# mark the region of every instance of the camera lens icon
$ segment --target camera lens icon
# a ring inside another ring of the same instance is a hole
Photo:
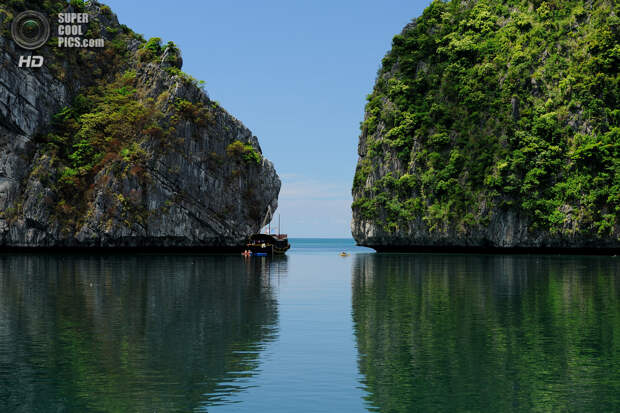
[[[21,47],[28,50],[38,49],[46,43],[50,35],[50,27],[48,19],[41,13],[29,10],[18,14],[14,19],[11,26],[11,31],[14,41]]]

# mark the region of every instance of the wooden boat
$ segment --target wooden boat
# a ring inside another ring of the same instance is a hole
[[[278,234],[271,234],[270,222],[273,217],[272,212],[270,207],[268,207],[267,215],[265,217],[261,226],[262,229],[269,223],[268,232],[266,233],[253,234],[249,239],[247,245],[247,250],[251,252],[254,255],[261,254],[285,254],[290,247],[287,234],[280,234],[280,219],[278,223]]]
[[[259,253],[276,254],[284,254],[290,247],[287,236],[286,234],[255,234],[251,236],[246,248],[254,254],[254,255]]]

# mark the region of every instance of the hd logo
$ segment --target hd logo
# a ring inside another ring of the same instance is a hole
[[[41,68],[44,62],[44,58],[41,56],[20,56],[19,59],[18,67],[23,68],[21,67],[32,68]]]
[[[50,34],[50,27],[49,22],[46,16],[39,12],[28,10],[17,15],[14,19],[11,26],[11,32],[13,39],[18,46],[27,50],[36,50],[45,44],[49,38]],[[19,57],[18,67],[35,68],[39,68],[43,66],[44,60],[43,56],[22,56]]]

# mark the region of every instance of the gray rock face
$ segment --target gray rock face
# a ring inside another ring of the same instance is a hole
[[[492,216],[489,224],[464,232],[455,226],[449,226],[442,231],[430,231],[427,225],[420,219],[410,221],[407,227],[402,227],[397,231],[387,231],[379,224],[371,220],[366,220],[355,215],[351,227],[353,235],[358,244],[370,247],[380,251],[405,250],[468,250],[513,249],[517,250],[544,249],[561,250],[606,251],[620,248],[620,243],[612,238],[604,239],[577,235],[573,237],[555,236],[543,232],[533,233],[528,230],[528,219],[512,211],[499,211]]]
[[[246,162],[227,154],[227,147],[236,140],[250,146],[260,155],[258,139],[243,124],[213,102],[202,89],[165,69],[170,66],[159,62],[137,65],[137,41],[127,43],[129,65],[137,68],[137,82],[144,99],[166,96],[158,104],[163,113],[170,113],[176,101],[182,100],[209,107],[211,120],[207,125],[184,119],[180,120],[167,146],[155,139],[143,139],[139,145],[144,157],[140,179],[126,170],[136,166],[119,160],[104,166],[96,175],[89,189],[83,194],[87,207],[68,225],[60,219],[57,213],[61,195],[53,188],[59,174],[59,166],[47,153],[39,137],[50,130],[53,115],[69,104],[92,75],[64,63],[64,80],[46,65],[38,69],[17,68],[18,55],[29,54],[18,48],[10,37],[0,36],[0,166],[0,247],[236,247],[242,245],[247,237],[258,230],[268,208],[275,210],[281,183],[272,163],[264,158],[259,162]],[[115,16],[102,16],[98,5],[94,2],[88,11],[114,29],[119,27]],[[127,67],[118,67],[111,70],[121,74]],[[47,45],[38,52],[50,55]]]

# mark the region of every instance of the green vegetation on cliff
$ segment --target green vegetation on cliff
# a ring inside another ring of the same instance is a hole
[[[111,166],[124,175],[134,176],[141,181],[149,179],[144,167],[146,153],[142,146],[146,141],[170,136],[170,129],[163,130],[160,125],[164,115],[157,107],[153,99],[140,100],[136,88],[136,71],[129,70],[110,82],[101,82],[76,96],[72,106],[66,107],[54,117],[53,131],[42,138],[47,145],[41,152],[41,156],[50,158],[51,171],[57,171],[60,176],[50,176],[50,170],[35,171],[44,184],[48,184],[60,198],[56,209],[57,217],[66,223],[80,216],[87,207],[85,193],[92,191],[96,175],[105,168]]]
[[[462,233],[473,227],[486,225],[495,210],[512,210],[527,218],[529,231],[563,235],[589,234],[602,238],[617,233],[620,222],[620,142],[619,75],[620,59],[618,6],[613,0],[542,0],[434,1],[421,16],[394,37],[392,49],[383,60],[373,92],[368,98],[360,143],[360,159],[354,181],[354,213],[359,219],[377,222],[388,232],[396,231],[406,222],[420,217],[429,231],[445,231],[449,226]]]

